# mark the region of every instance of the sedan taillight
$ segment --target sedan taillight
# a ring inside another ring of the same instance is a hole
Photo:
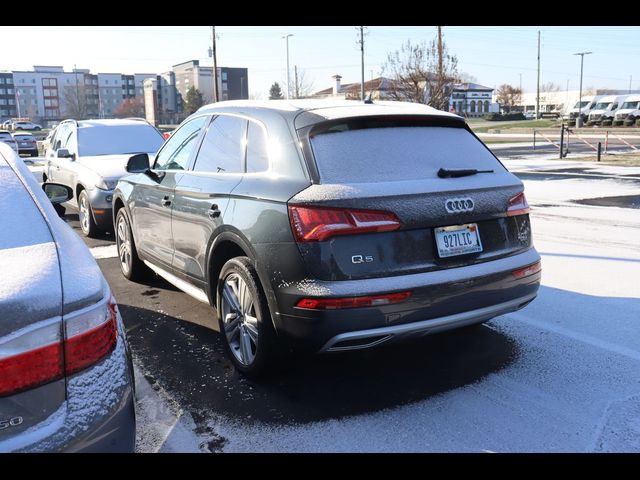
[[[333,236],[377,232],[395,231],[401,227],[400,221],[394,213],[383,211],[347,209],[324,207],[290,205],[288,209],[292,230],[297,242],[324,241]]]
[[[6,396],[57,380],[66,375],[70,375],[98,362],[114,349],[117,341],[116,303],[112,296],[99,303],[70,314],[64,317],[64,337],[61,331],[59,317],[47,320],[20,330],[0,341],[0,396]]]

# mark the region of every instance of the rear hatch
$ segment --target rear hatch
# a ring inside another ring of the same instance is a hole
[[[325,121],[297,130],[314,184],[289,200],[289,212],[293,230],[310,275],[321,280],[338,280],[390,276],[456,267],[492,260],[526,250],[531,244],[528,208],[522,194],[523,186],[469,130],[461,118],[422,116],[376,116]]]
[[[60,269],[56,248],[51,234],[38,208],[16,175],[0,154],[0,251],[0,262],[3,274],[0,283],[0,452],[21,448],[13,440],[18,434],[48,418],[62,406],[65,399],[65,382],[62,370],[61,332],[62,328],[62,298]],[[62,422],[62,409],[59,416],[51,418]]]

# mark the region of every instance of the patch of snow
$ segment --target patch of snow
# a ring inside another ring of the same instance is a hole
[[[90,248],[91,253],[95,259],[104,259],[118,257],[117,245],[112,245],[94,247]]]

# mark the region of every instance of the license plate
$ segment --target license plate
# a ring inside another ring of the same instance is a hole
[[[479,252],[483,250],[479,234],[479,230],[476,223],[470,224],[442,227],[435,228],[435,236],[439,257],[442,258]]]

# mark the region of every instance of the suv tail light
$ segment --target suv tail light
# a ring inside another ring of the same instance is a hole
[[[323,241],[333,236],[377,232],[395,231],[401,227],[401,223],[397,216],[391,212],[368,210],[361,210],[291,205],[288,208],[292,230],[297,242]]]
[[[512,216],[528,214],[530,210],[529,206],[523,191],[509,200],[506,213],[507,216]]]
[[[56,317],[25,328],[14,333],[4,340],[0,340],[0,396],[5,396],[29,389],[61,378],[65,375],[70,375],[98,362],[114,349],[117,341],[116,303],[112,296],[99,303],[70,314],[64,317],[64,340],[60,327],[60,318]]]
[[[305,298],[300,300],[296,303],[296,307],[306,309],[335,310],[335,309],[356,308],[394,304],[402,302],[408,299],[412,293],[411,291],[402,292],[379,295],[341,298]]]

